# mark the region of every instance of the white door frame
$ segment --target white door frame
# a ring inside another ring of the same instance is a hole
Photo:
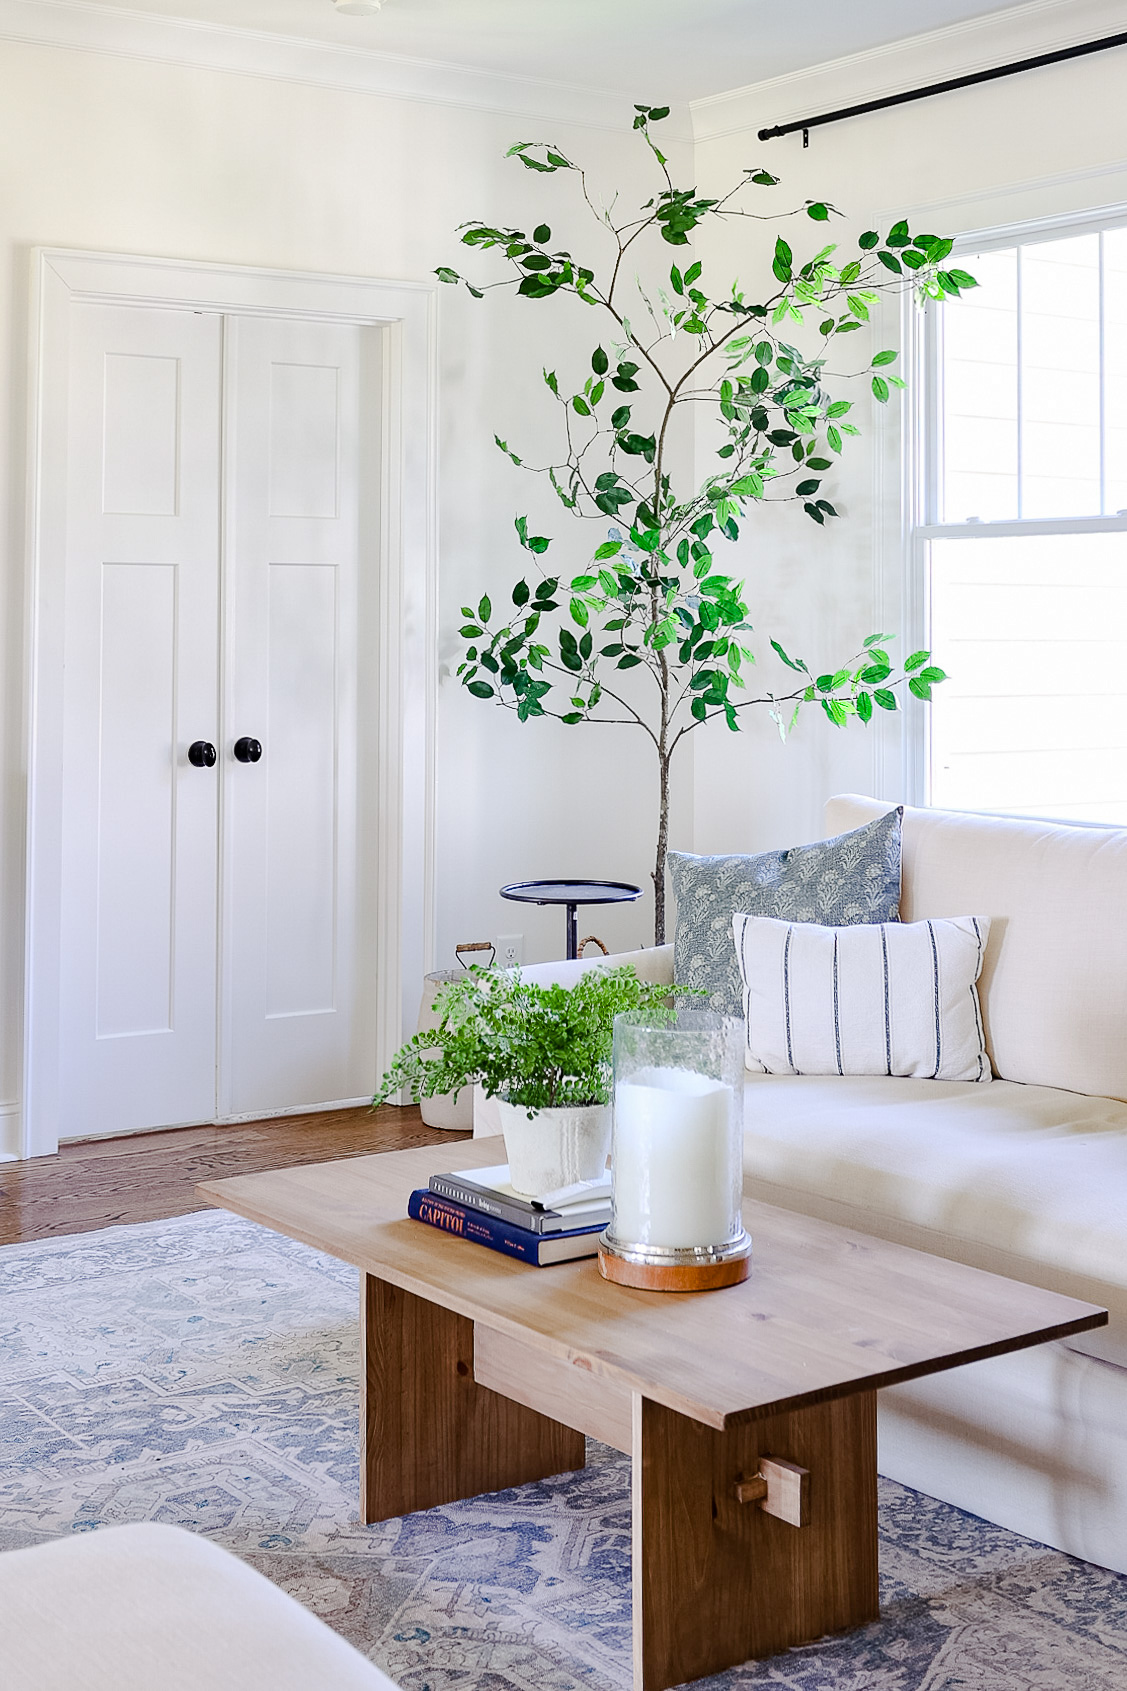
[[[434,783],[437,688],[437,286],[41,247],[32,253],[29,395],[30,399],[27,571],[27,858],[24,1035],[20,1155],[48,1155],[58,1148],[58,1057],[60,942],[62,656],[69,306],[75,301],[143,305],[348,322],[383,330],[379,573],[376,876],[377,1061],[382,1072],[414,1017],[418,989],[434,953]]]

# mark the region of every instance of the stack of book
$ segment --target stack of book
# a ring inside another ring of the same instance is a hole
[[[510,1184],[508,1164],[431,1176],[429,1187],[412,1192],[407,1209],[411,1218],[539,1267],[597,1254],[599,1235],[609,1222],[611,1213],[609,1176],[529,1198],[516,1193]]]

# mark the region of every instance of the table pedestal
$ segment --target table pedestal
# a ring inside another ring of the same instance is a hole
[[[367,1274],[361,1277],[361,1518],[369,1523],[583,1467],[584,1436],[566,1418],[632,1452],[634,1691],[659,1691],[877,1618],[876,1445],[875,1393],[869,1392],[717,1431],[599,1376],[595,1377],[508,1338],[490,1347],[490,1376],[521,1395],[519,1402],[475,1378],[474,1322]],[[783,1469],[808,1470],[800,1526],[769,1513],[759,1472],[763,1458],[777,1458]]]

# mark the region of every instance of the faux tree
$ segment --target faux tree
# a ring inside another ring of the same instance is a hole
[[[856,255],[842,260],[834,243],[802,257],[781,234],[749,250],[747,270],[761,248],[770,273],[762,286],[716,285],[686,247],[708,221],[799,219],[802,229],[830,223],[836,208],[819,200],[779,214],[761,201],[779,180],[764,168],[748,168],[731,191],[715,199],[676,185],[652,131],[669,109],[637,105],[634,126],[658,173],[657,192],[631,217],[597,199],[586,172],[552,144],[518,142],[508,153],[540,176],[567,174],[596,224],[605,258],[586,262],[555,245],[546,220],[527,232],[470,222],[459,231],[465,246],[498,250],[508,267],[503,279],[477,287],[446,266],[436,274],[480,299],[488,288],[510,287],[528,302],[570,295],[598,326],[588,365],[579,379],[546,367],[542,377],[560,413],[561,453],[552,464],[530,466],[499,436],[496,443],[517,467],[547,477],[564,510],[592,526],[587,565],[565,579],[546,564],[551,538],[531,533],[524,515],[514,525],[527,562],[502,611],[486,596],[462,610],[465,653],[457,674],[472,696],[511,708],[521,722],[551,716],[566,724],[617,724],[641,733],[652,746],[658,774],[658,823],[654,870],[655,942],[665,938],[665,877],[671,769],[677,752],[691,732],[716,718],[736,733],[743,710],[765,707],[785,740],[805,705],[817,705],[837,728],[899,707],[899,690],[926,701],[945,674],[920,650],[894,665],[885,635],[871,634],[859,652],[819,675],[771,638],[782,684],[749,689],[752,626],[743,584],[716,564],[717,542],[736,542],[747,514],[763,503],[791,499],[820,530],[839,514],[821,486],[858,427],[849,419],[854,401],[830,393],[828,359],[866,324],[881,290],[911,288],[919,302],[957,296],[975,280],[947,263],[951,239],[911,232],[906,221],[860,235]],[[676,487],[671,467],[675,418],[708,410],[716,420],[716,467],[698,487]],[[636,272],[636,259],[646,238],[676,249],[666,283],[648,287]],[[904,382],[890,371],[897,352],[878,349],[859,374],[881,404]]]

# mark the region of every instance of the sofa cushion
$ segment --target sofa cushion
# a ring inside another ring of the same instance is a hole
[[[1066,1341],[1074,1348],[1127,1365],[1127,1105],[1059,1090],[997,1081],[991,1085],[899,1078],[748,1075],[745,1088],[745,1165],[762,1199],[1109,1308],[1109,1327]]]
[[[732,920],[743,988],[747,1069],[777,1074],[910,1076],[980,1082],[991,1080],[975,984],[981,969],[990,921],[978,918],[932,919],[920,923],[858,924],[841,928],[737,915]]]
[[[330,1691],[395,1691],[394,1682],[296,1601],[235,1556],[193,1533],[161,1524],[141,1523],[104,1529],[0,1554],[0,1683],[5,1691]]]
[[[675,979],[680,984],[709,991],[711,1008],[724,1016],[741,1016],[741,986],[732,933],[732,917],[737,913],[801,922],[838,925],[895,921],[898,917],[901,875],[899,813],[894,810],[833,839],[755,855],[696,856],[677,852],[668,853],[669,874],[677,906],[675,934]]]
[[[992,918],[991,940],[979,987],[988,1045],[996,1074],[1010,1080],[1127,1100],[1127,971],[1124,942],[1127,931],[1127,829],[1068,827],[1053,823],[909,808],[903,811],[903,892],[899,917],[905,922],[979,912]],[[824,813],[827,832],[855,827],[889,811],[887,803],[848,795],[830,800]]]

